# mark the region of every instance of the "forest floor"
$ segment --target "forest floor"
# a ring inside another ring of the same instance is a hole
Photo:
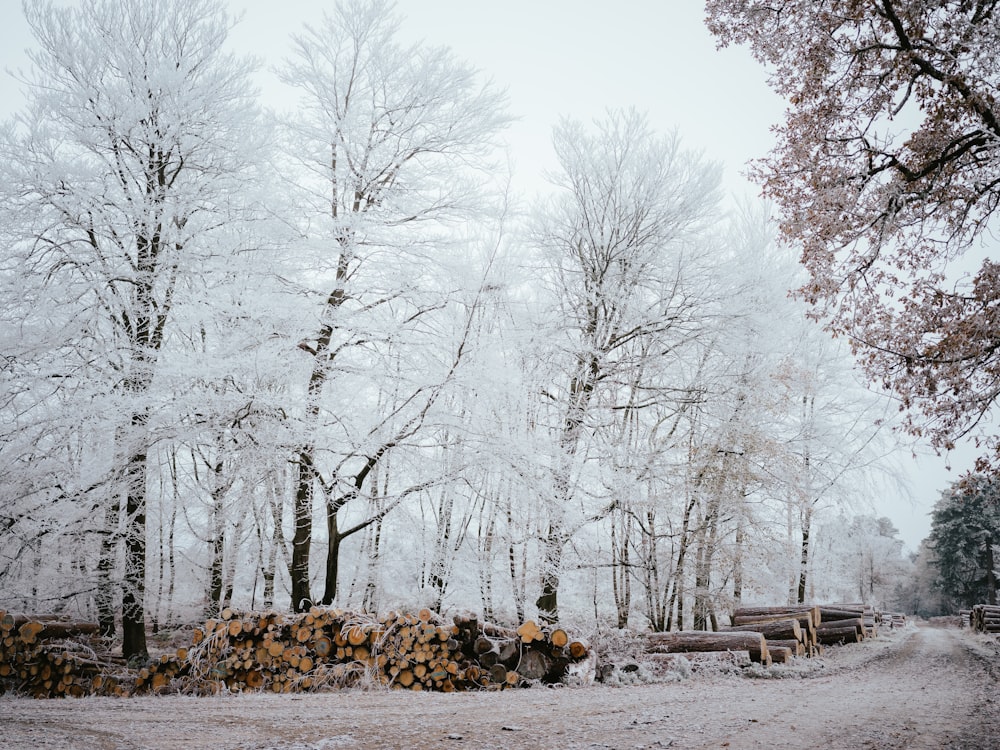
[[[252,694],[205,697],[151,696],[128,699],[100,698],[38,700],[0,696],[0,748],[98,750],[152,749],[191,750],[335,750],[354,748],[440,748],[446,750],[612,748],[693,748],[823,748],[827,750],[982,750],[1000,748],[1000,640],[955,629],[913,626],[855,645],[830,648],[822,658],[798,661],[796,665],[732,673],[720,670],[699,671],[677,681],[642,683],[644,670],[634,673],[637,684],[546,688],[472,693],[423,693],[354,689],[331,693],[292,695]]]

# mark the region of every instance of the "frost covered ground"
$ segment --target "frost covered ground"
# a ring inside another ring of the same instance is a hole
[[[0,748],[235,750],[331,750],[345,748],[541,749],[554,748],[731,748],[809,748],[867,750],[985,750],[1000,746],[1000,641],[952,629],[912,628],[853,646],[832,649],[822,658],[740,675],[720,670],[699,671],[683,679],[666,682],[516,690],[493,693],[441,694],[352,690],[335,693],[300,695],[233,695],[202,698],[171,696],[125,699],[38,700],[0,697]]]

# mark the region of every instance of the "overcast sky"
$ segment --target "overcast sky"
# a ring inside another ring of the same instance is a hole
[[[781,119],[784,105],[767,89],[763,70],[744,49],[719,50],[703,24],[703,4],[698,0],[507,0],[498,3],[473,0],[400,0],[397,6],[405,17],[404,33],[417,40],[451,47],[455,53],[508,89],[512,113],[521,119],[509,131],[519,188],[530,190],[540,185],[543,170],[554,165],[550,144],[551,128],[562,114],[588,120],[601,117],[606,109],[633,106],[647,113],[654,128],[664,131],[676,128],[684,144],[724,164],[726,188],[734,195],[753,196],[759,192],[741,176],[748,159],[765,155],[772,142],[770,127]],[[230,8],[245,15],[232,40],[237,48],[276,63],[286,54],[288,34],[301,28],[302,22],[315,22],[334,0],[231,0]],[[913,481],[912,498],[880,498],[873,512],[890,516],[900,530],[902,538],[912,550],[929,531],[927,513],[941,490],[967,467],[968,456],[954,456],[952,473],[944,471],[945,460],[925,456],[914,463],[901,440],[901,462]],[[32,43],[18,0],[0,0],[0,68],[7,71],[27,66],[24,49]],[[0,79],[0,118],[5,119],[22,104],[18,83],[5,73]],[[277,104],[280,88],[265,73],[261,85],[266,103]]]

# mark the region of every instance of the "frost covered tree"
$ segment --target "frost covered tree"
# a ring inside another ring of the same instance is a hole
[[[178,425],[169,394],[183,392],[190,373],[169,366],[164,353],[173,346],[183,305],[217,280],[240,246],[233,225],[244,220],[242,194],[258,138],[247,61],[235,59],[223,48],[232,22],[217,0],[183,0],[167,4],[149,0],[86,0],[70,8],[29,1],[24,8],[36,42],[26,80],[27,108],[7,126],[0,141],[5,239],[3,278],[5,428],[2,446],[4,509],[17,509],[5,523],[7,538],[40,537],[73,522],[82,536],[99,539],[97,555],[80,553],[76,563],[91,579],[103,633],[111,633],[119,582],[125,657],[144,658],[148,494],[153,486],[150,463],[164,434]]]
[[[291,567],[292,606],[299,609],[311,601],[310,568],[315,498],[321,497],[328,538],[324,591],[315,601],[331,602],[336,594],[340,541],[378,521],[406,495],[422,491],[428,478],[417,469],[414,481],[389,482],[390,491],[380,508],[356,518],[344,529],[342,513],[356,506],[377,467],[404,445],[415,446],[433,405],[456,364],[461,344],[442,339],[439,323],[452,315],[448,262],[457,259],[453,229],[476,215],[484,174],[474,172],[494,146],[497,132],[507,121],[504,95],[446,49],[399,41],[399,16],[391,2],[348,0],[323,15],[321,22],[294,36],[293,55],[281,69],[283,81],[299,90],[301,105],[288,122],[289,191],[295,198],[296,223],[301,233],[299,271],[293,274],[298,293],[309,303],[307,327],[302,327],[299,355],[307,358],[299,443],[294,448],[294,527]],[[393,464],[402,470],[402,455]]]
[[[896,392],[908,413],[908,428],[943,451],[977,430],[987,461],[994,461],[1000,438],[989,433],[986,420],[997,399],[1000,266],[981,251],[996,229],[996,211],[1000,201],[1000,8],[994,0],[850,0],[765,2],[761,0],[708,0],[708,25],[722,44],[745,43],[768,69],[770,85],[790,102],[772,154],[758,164],[754,175],[779,207],[784,237],[802,246],[802,260],[811,277],[799,290],[833,331],[849,335],[870,377]]]
[[[696,276],[700,237],[718,205],[719,168],[680,148],[679,139],[655,134],[639,113],[614,111],[590,129],[567,119],[556,128],[553,141],[559,164],[553,200],[539,212],[532,230],[532,242],[539,248],[557,307],[558,356],[548,370],[554,381],[544,384],[544,424],[551,436],[549,478],[543,491],[547,519],[542,541],[541,593],[536,603],[542,618],[557,618],[561,562],[565,545],[583,523],[605,516],[614,505],[614,496],[595,495],[588,468],[600,453],[593,439],[619,409],[645,407],[662,397],[665,384],[643,378],[645,362],[666,357],[696,334],[700,302]]]

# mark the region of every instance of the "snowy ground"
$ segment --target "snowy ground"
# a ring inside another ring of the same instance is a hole
[[[900,633],[852,646],[832,649],[821,659],[800,661],[797,666],[755,671],[756,677],[701,671],[681,681],[620,686],[537,688],[490,693],[441,694],[352,690],[336,693],[297,695],[237,695],[196,698],[172,696],[119,699],[40,700],[0,697],[0,748],[95,749],[170,748],[176,750],[332,750],[344,748],[540,749],[557,748],[731,748],[809,748],[867,750],[983,750],[1000,748],[1000,641],[956,630],[911,626]]]

